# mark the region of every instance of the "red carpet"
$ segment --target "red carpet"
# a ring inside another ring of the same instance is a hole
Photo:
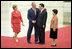
[[[1,36],[1,48],[71,48],[71,26],[66,26],[68,27],[59,28],[58,33],[57,46],[56,47],[52,47],[50,46],[52,43],[52,39],[49,38],[49,36],[50,32],[48,30],[45,34],[45,44],[44,45],[36,44],[34,42],[34,35],[30,36],[33,38],[31,38],[32,44],[28,44],[27,41],[27,37],[25,37],[19,38],[19,42],[17,43],[14,41],[12,37],[7,37]]]

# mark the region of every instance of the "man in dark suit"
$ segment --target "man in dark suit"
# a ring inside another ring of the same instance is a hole
[[[42,3],[40,4],[39,5],[40,13],[37,19],[38,30],[39,36],[39,42],[40,44],[44,44],[45,42],[45,30],[47,17],[47,12],[45,8],[44,9],[44,4]]]
[[[34,25],[35,33],[35,43],[39,42],[38,41],[38,34],[37,29],[38,31],[36,19],[37,19],[39,13],[39,9],[37,8],[36,7],[36,3],[34,2],[32,2],[32,8],[29,9],[28,12],[27,16],[29,21],[29,26],[27,36],[27,42],[30,43],[31,43],[30,39],[31,37],[31,33]]]

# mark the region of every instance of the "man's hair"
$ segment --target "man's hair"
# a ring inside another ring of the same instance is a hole
[[[36,2],[32,2],[31,6],[32,5]]]
[[[42,6],[40,7],[44,7],[44,4],[42,3],[38,4]]]
[[[51,10],[56,14],[58,14],[58,10],[56,9]]]

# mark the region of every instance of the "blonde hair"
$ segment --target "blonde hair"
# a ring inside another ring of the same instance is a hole
[[[18,6],[16,4],[12,6],[13,10]]]

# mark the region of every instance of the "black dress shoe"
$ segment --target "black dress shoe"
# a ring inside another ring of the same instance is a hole
[[[38,42],[40,43],[38,44],[46,44],[44,43]]]
[[[53,45],[50,46],[54,47],[57,46],[55,45],[57,44]]]
[[[31,41],[28,41],[28,43],[31,43]]]
[[[39,43],[41,43],[40,41]]]
[[[40,42],[35,42],[35,44],[38,44]]]

